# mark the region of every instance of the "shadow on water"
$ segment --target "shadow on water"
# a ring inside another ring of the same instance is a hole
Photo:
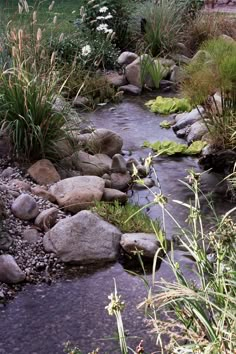
[[[58,354],[63,353],[63,343],[70,341],[78,345],[84,354],[100,346],[102,354],[120,353],[116,341],[104,340],[113,336],[116,328],[115,319],[108,315],[105,308],[108,302],[107,296],[113,291],[113,278],[116,279],[118,291],[127,303],[127,307],[124,312],[124,324],[128,335],[140,337],[132,340],[128,343],[134,347],[138,344],[140,338],[144,339],[146,351],[150,353],[155,350],[155,343],[147,329],[142,310],[137,310],[136,306],[148,295],[142,279],[125,272],[122,264],[116,263],[97,270],[93,269],[89,272],[74,268],[65,274],[64,278],[50,286],[45,284],[35,285],[26,285],[22,292],[10,303],[5,307],[0,308],[0,354],[47,354],[51,353]],[[151,142],[169,139],[181,142],[171,130],[162,130],[158,124],[164,119],[149,112],[144,106],[144,98],[131,98],[125,100],[122,104],[115,106],[108,106],[88,115],[88,117],[95,126],[113,130],[122,136],[124,140],[124,150],[138,158],[147,156],[150,150],[140,148],[145,139]],[[193,168],[200,173],[201,171],[196,158],[184,157],[158,157],[154,166],[161,184],[164,194],[168,196],[169,202],[169,210],[177,219],[181,225],[186,225],[187,212],[180,206],[173,202],[173,198],[187,203],[191,197],[191,193],[179,180],[185,180],[189,169]],[[206,195],[213,192],[222,177],[209,173],[205,173],[202,178],[202,189]],[[222,214],[234,206],[224,200],[222,194],[213,193],[213,198],[218,215]],[[152,200],[152,196],[146,191],[134,191],[131,200],[136,203],[143,205]],[[165,278],[172,279],[171,270],[162,262],[160,270],[156,273],[156,279]],[[176,232],[174,224],[167,218],[167,234],[170,239]],[[203,213],[207,224],[211,216],[206,202],[202,196]],[[150,216],[155,218],[160,216],[160,208],[154,207],[148,211]],[[180,262],[183,260],[180,252]]]

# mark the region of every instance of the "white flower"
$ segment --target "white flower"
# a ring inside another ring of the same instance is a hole
[[[82,56],[86,56],[91,53],[91,49],[90,45],[85,45],[82,49]]]
[[[110,19],[114,17],[109,13],[105,18],[106,19]]]
[[[99,20],[103,20],[107,17],[101,16],[97,16],[97,18],[95,19]]]
[[[102,31],[106,33],[106,31],[109,29],[107,27],[109,26],[106,24],[101,24],[96,28],[98,32],[99,31]]]
[[[100,8],[99,11],[100,13],[104,13],[109,9],[105,6],[104,6]]]

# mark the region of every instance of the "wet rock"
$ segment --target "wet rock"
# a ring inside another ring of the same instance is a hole
[[[117,61],[119,65],[124,66],[125,66],[132,63],[134,61],[138,58],[138,55],[132,52],[126,51],[122,53],[121,53]]]
[[[39,214],[35,220],[34,224],[38,227],[43,231],[47,231],[51,228],[56,224],[59,211],[56,207],[52,207],[43,211]]]
[[[87,107],[89,103],[89,99],[87,97],[81,96],[76,97],[73,101],[72,106],[73,107],[78,108],[82,108]]]
[[[122,204],[126,202],[128,198],[126,194],[118,190],[109,188],[105,188],[104,191],[103,195],[102,200],[108,202],[112,202],[117,201]]]
[[[38,184],[43,185],[51,184],[59,181],[60,180],[60,176],[54,166],[50,161],[46,159],[43,159],[38,161],[29,168],[28,171],[29,174]]]
[[[89,211],[82,211],[71,217],[60,221],[49,231],[45,234],[43,242],[45,250],[48,252],[54,252],[59,259],[64,262],[85,264],[114,261],[118,256],[119,244],[121,236],[121,232],[117,228],[101,219],[101,218]]]
[[[204,122],[202,121],[198,121],[191,125],[189,132],[187,136],[187,142],[190,143],[195,142],[193,141],[201,140],[204,135],[208,132],[208,130]]]
[[[155,234],[141,233],[131,233],[129,234],[124,234],[122,235],[120,244],[123,249],[129,254],[132,255],[137,251],[142,251],[142,254],[144,257],[153,258],[160,246],[159,242],[158,242]],[[161,256],[161,254],[158,255]]]
[[[132,175],[134,171],[134,165],[137,168],[138,165],[139,167],[140,163],[137,159],[133,158],[132,158],[128,159],[128,160],[126,164],[127,169],[130,173]]]
[[[26,242],[30,244],[34,244],[37,243],[38,240],[40,240],[40,235],[38,231],[36,229],[32,228],[27,228],[29,229],[24,230],[23,234],[23,238]]]
[[[211,168],[214,172],[223,173],[229,174],[232,173],[236,162],[236,152],[231,150],[223,150],[225,151],[220,151],[204,156],[199,159],[199,164],[206,170],[210,169]]]
[[[30,191],[31,189],[31,188],[30,184],[24,181],[18,180],[19,179],[15,179],[11,180],[8,184],[9,188],[12,189],[23,191]]]
[[[127,169],[126,168],[126,161],[122,155],[120,154],[115,154],[112,159],[111,171],[117,173],[126,173]]]
[[[138,174],[140,177],[146,177],[147,175],[147,170],[145,166],[140,164],[135,168],[137,168]]]
[[[55,196],[51,194],[51,193],[47,191],[47,189],[40,186],[35,186],[37,187],[32,187],[31,189],[31,193],[42,198],[43,199],[47,200],[53,203],[57,202],[56,201],[56,200]]]
[[[175,90],[176,88],[176,83],[172,82],[174,81],[166,80],[161,80],[160,83],[160,89],[166,91]]]
[[[105,173],[109,172],[110,170],[112,161],[110,157],[104,154],[100,154],[92,155],[87,153],[83,151],[79,151],[74,153],[71,158],[74,169],[78,170],[84,175],[88,175],[101,176]]]
[[[81,210],[85,209],[89,207],[96,201],[100,201],[102,197],[104,190],[105,183],[103,179],[99,177],[95,176],[80,176],[76,177],[68,178],[58,182],[50,187],[49,192],[54,195],[60,207],[63,207],[64,209],[73,213],[76,213]]]
[[[91,152],[95,154],[100,153],[105,154],[111,157],[118,153],[120,153],[123,145],[123,139],[116,133],[110,130],[103,128],[99,129],[96,129],[93,133],[89,134],[83,134],[78,137],[78,141],[79,141],[87,146],[87,147],[90,151]]]
[[[188,125],[187,127],[180,129],[176,131],[176,136],[179,138],[185,138],[189,131],[190,127]]]
[[[122,91],[126,93],[128,93],[134,95],[140,95],[142,91],[141,88],[131,84],[127,84],[127,85],[120,86],[118,91]]]
[[[129,185],[131,182],[131,177],[129,173],[128,172],[124,174],[118,173],[112,173],[111,176],[111,188],[113,189],[117,189],[121,191],[125,191],[128,189]]]
[[[21,282],[25,280],[25,276],[24,272],[20,269],[15,260],[11,255],[0,255],[0,282],[6,283],[9,284],[15,284]]]
[[[15,172],[13,168],[11,167],[6,167],[8,168],[4,169],[0,176],[2,178],[10,178]]]
[[[175,120],[176,118],[176,124],[171,128],[175,131],[177,131],[186,127],[193,124],[199,120],[203,119],[202,118],[198,110],[196,109],[194,109],[190,112],[183,113],[176,115]],[[203,108],[201,108],[199,109],[202,114],[203,114],[204,111]]]
[[[139,190],[148,188],[152,188],[155,184],[154,180],[150,178],[144,178],[139,181],[141,182],[136,182],[133,186],[134,189]]]
[[[123,86],[127,84],[127,81],[124,75],[120,75],[117,73],[109,73],[106,75],[106,79],[108,82],[109,83],[116,87],[118,87]]]
[[[39,213],[39,209],[37,204],[33,197],[27,194],[21,194],[20,196],[16,198],[11,207],[13,214],[17,217],[22,220],[30,220],[35,218]]]

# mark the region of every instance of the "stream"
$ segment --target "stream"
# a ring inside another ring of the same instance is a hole
[[[127,335],[135,338],[128,339],[129,346],[136,347],[142,338],[146,352],[150,353],[155,351],[155,340],[150,333],[142,309],[138,311],[136,307],[148,294],[141,278],[126,272],[121,264],[117,262],[100,269],[81,267],[66,268],[63,278],[49,285],[43,284],[33,285],[27,284],[14,300],[5,306],[0,305],[0,354],[62,354],[65,342],[70,341],[79,347],[84,354],[99,347],[101,354],[112,354],[119,353],[118,342],[111,338],[116,336],[116,327],[115,318],[108,315],[105,307],[108,303],[108,296],[114,289],[113,277],[116,281],[118,292],[126,303],[126,307],[122,315]],[[124,140],[123,149],[127,158],[132,152],[132,156],[138,158],[147,156],[150,150],[141,148],[143,141],[169,140],[182,141],[176,137],[172,130],[161,129],[159,124],[164,118],[151,113],[145,108],[144,103],[147,98],[143,97],[135,98],[131,97],[125,99],[121,104],[105,106],[87,115],[92,125],[113,130],[122,136]],[[186,181],[187,171],[191,169],[201,172],[197,158],[187,157],[157,157],[154,166],[164,194],[168,197],[169,203],[168,209],[176,218],[181,225],[186,225],[187,212],[183,207],[172,201],[173,199],[188,202],[192,194],[181,181]],[[205,173],[202,177],[201,187],[205,195],[213,192],[212,196],[218,216],[232,208],[233,204],[225,200],[222,189],[216,187],[222,177],[212,173]],[[132,202],[144,205],[153,200],[149,191],[135,190],[131,197]],[[165,278],[169,280],[173,279],[173,275],[167,265],[163,261],[160,268],[156,274],[156,279]],[[177,232],[174,223],[167,217],[166,222],[167,237],[171,239]],[[210,212],[204,197],[201,197],[203,213],[205,217],[205,223],[210,225]],[[161,217],[161,210],[157,207],[151,207],[147,212],[153,218]],[[181,251],[177,251],[177,256],[187,272],[189,271],[189,261],[181,257]]]

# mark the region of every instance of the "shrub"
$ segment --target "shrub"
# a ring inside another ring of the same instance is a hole
[[[222,39],[214,39],[206,42],[201,46],[201,50],[198,55],[186,68],[187,77],[182,86],[184,95],[189,98],[193,105],[203,105],[206,112],[206,117],[205,121],[209,131],[213,143],[220,147],[227,148],[235,148],[235,137],[233,133],[236,127],[236,98],[235,94],[236,90],[236,44]],[[215,92],[220,91],[220,102],[216,100]]]
[[[195,19],[191,20],[186,28],[186,45],[192,53],[195,53],[204,41],[219,37],[220,35],[225,34],[236,40],[236,22],[235,18],[227,16],[227,15],[219,13],[213,14],[215,13],[209,13],[199,12]]]

